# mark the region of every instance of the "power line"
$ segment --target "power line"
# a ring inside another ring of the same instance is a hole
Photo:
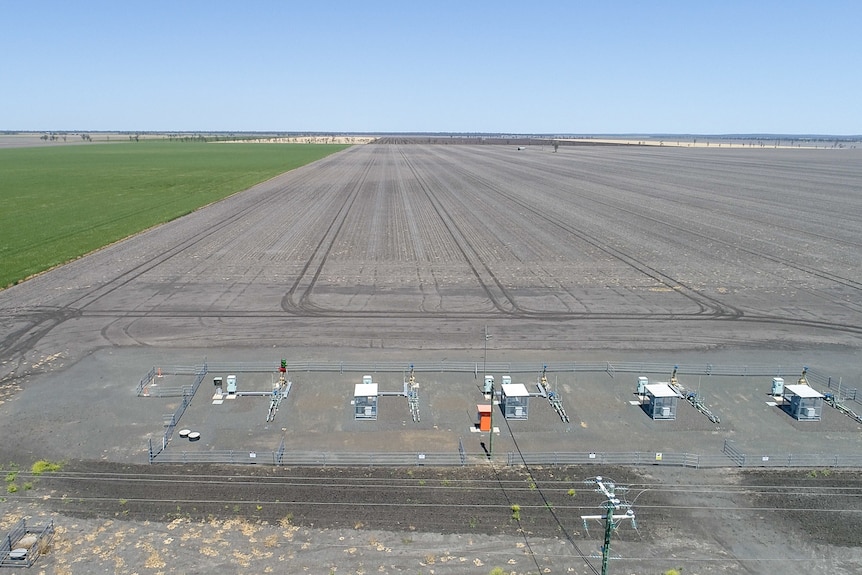
[[[532,484],[536,486],[543,501],[546,509],[548,509],[561,531],[578,555],[584,562],[594,575],[599,575],[599,572],[591,562],[588,557],[580,548],[575,541],[572,535],[562,522],[546,497],[543,489],[536,480],[531,468],[527,463],[512,429],[508,419],[504,419],[514,446],[529,477]]]

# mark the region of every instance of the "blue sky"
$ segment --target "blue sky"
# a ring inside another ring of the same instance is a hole
[[[389,132],[630,133],[728,134],[733,133],[862,134],[862,1],[681,0],[677,1],[412,0],[312,1],[54,1],[0,0],[0,130],[284,131]]]

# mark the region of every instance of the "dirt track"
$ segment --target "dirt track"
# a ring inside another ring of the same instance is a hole
[[[0,398],[5,430],[19,430],[14,446],[0,448],[3,457],[23,463],[39,457],[40,445],[26,442],[28,426],[55,426],[85,451],[98,416],[69,411],[67,421],[16,420],[16,399],[35,389],[59,406],[93,382],[55,381],[86,356],[105,362],[112,349],[141,351],[141,365],[128,365],[129,382],[105,381],[104,385],[132,385],[160,353],[168,362],[199,361],[198,353],[239,358],[266,348],[291,349],[296,356],[381,359],[418,352],[480,359],[484,325],[491,329],[491,354],[542,361],[550,353],[607,360],[648,353],[742,353],[785,365],[828,353],[830,372],[855,386],[862,378],[860,362],[862,262],[862,163],[856,150],[675,150],[614,147],[516,151],[512,146],[367,146],[351,149],[0,293]],[[241,572],[250,565],[279,569],[292,553],[308,569],[393,572],[482,573],[518,552],[512,571],[590,572],[584,562],[574,565],[572,542],[555,536],[551,513],[536,515],[535,533],[514,533],[502,490],[492,492],[487,516],[460,503],[474,503],[475,493],[461,490],[444,518],[405,506],[395,523],[348,504],[349,512],[295,511],[290,526],[274,501],[290,499],[244,489],[242,497],[225,504],[226,494],[213,487],[196,499],[215,501],[191,513],[182,503],[136,503],[139,493],[131,482],[115,487],[58,485],[39,479],[30,500],[25,492],[4,502],[4,516],[55,514],[63,529],[50,570],[60,573],[89,572],[72,562],[82,545],[95,547],[89,558],[117,572]],[[669,515],[654,516],[641,541],[624,539],[615,548],[632,572],[655,572],[684,564],[686,572],[809,573],[812,560],[842,574],[859,570],[858,523],[857,495],[838,501],[847,530],[823,540],[809,511],[770,512],[788,500],[779,495],[727,491],[700,507],[698,495],[673,495],[686,503]],[[429,490],[416,475],[397,496],[432,502],[447,489]],[[664,471],[654,481],[673,484],[709,483],[706,474]],[[175,528],[191,525],[198,536],[165,543]],[[795,473],[756,479],[781,486],[796,482]],[[165,484],[153,499],[187,499]],[[711,477],[720,485],[744,484],[749,478]],[[494,535],[493,544],[473,555],[480,536]],[[649,524],[651,495],[643,495],[643,525]],[[561,486],[550,503],[558,509],[567,501]],[[303,499],[322,502],[334,494],[326,489]],[[100,439],[90,459],[109,458]],[[596,532],[580,540],[594,555]],[[68,469],[90,471],[90,463],[70,463]],[[524,557],[525,544],[543,549]],[[526,500],[540,493],[515,489]],[[240,518],[233,532],[223,522]]]

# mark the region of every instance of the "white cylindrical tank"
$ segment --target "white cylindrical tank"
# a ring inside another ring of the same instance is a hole
[[[772,396],[778,396],[783,394],[784,382],[783,378],[779,377],[772,378]]]
[[[645,395],[647,389],[645,389],[649,382],[647,377],[639,376],[637,383],[637,395]]]

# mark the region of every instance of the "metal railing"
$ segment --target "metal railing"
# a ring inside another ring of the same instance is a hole
[[[41,525],[27,525],[26,519],[20,519],[0,542],[0,567],[31,567],[41,554],[41,552],[49,546],[54,536],[54,527],[53,520]],[[26,552],[22,558],[14,559],[10,557],[12,551],[20,547],[20,541],[28,535],[33,535],[35,540],[25,548]]]
[[[205,363],[200,366],[170,366],[166,368],[154,368],[139,382],[138,396],[161,374],[196,376],[193,385],[178,387],[182,400],[174,413],[165,416],[165,431],[160,446],[149,442],[149,463],[224,463],[228,464],[257,463],[277,465],[354,466],[466,465],[488,461],[484,455],[467,455],[461,447],[457,453],[361,453],[286,452],[283,442],[277,451],[221,450],[204,452],[168,451],[167,447],[175,428],[208,372],[221,373],[277,372],[281,362],[260,363]],[[862,468],[862,455],[816,454],[766,454],[754,455],[742,453],[726,440],[721,455],[704,455],[649,452],[613,453],[559,453],[506,454],[506,465],[579,465],[594,464],[617,465],[665,465],[697,468],[737,466],[778,467],[847,467]],[[517,363],[489,362],[482,371],[513,374],[532,373],[592,373],[603,372],[614,378],[616,373],[671,374],[674,368],[679,375],[756,376],[775,377],[792,374],[802,374],[802,367],[787,369],[780,366],[718,366],[711,364],[667,364],[638,362],[560,363]],[[288,372],[378,373],[444,372],[480,374],[481,362],[440,362],[418,363],[378,362],[296,362],[288,364]],[[832,388],[836,386],[831,377],[814,370],[808,370],[806,376],[812,384]],[[841,398],[857,401],[856,390],[842,385]]]
[[[627,466],[663,466],[693,468],[766,467],[805,468],[862,468],[862,455],[834,454],[784,454],[748,455],[737,450],[730,441],[726,441],[722,454],[706,454],[647,452],[550,452],[528,453],[509,452],[505,454],[505,465],[514,467],[526,465],[560,466],[583,465]],[[467,454],[460,449],[456,452],[346,452],[340,453],[305,451],[283,451],[283,445],[278,451],[261,451],[219,450],[202,452],[166,450],[151,459],[152,463],[206,464],[257,464],[281,466],[350,467],[360,466],[364,467],[457,466],[480,465],[490,461],[485,453]],[[503,457],[499,455],[492,460],[502,464]]]
[[[853,401],[857,403],[862,404],[859,397],[857,388],[852,388],[840,381],[836,381],[829,377],[825,377],[825,383],[818,381],[819,384],[831,390],[835,391],[835,395],[839,401]]]
[[[166,449],[175,429],[186,410],[191,403],[194,396],[207,373],[207,366],[205,365],[197,369],[194,383],[190,386],[184,386],[182,389],[182,399],[174,413],[164,416],[164,424],[166,428],[161,441],[161,445],[156,445],[150,440],[148,449],[150,462],[152,463],[156,457]]]
[[[176,451],[169,450],[161,452],[151,459],[151,463],[210,464],[264,464],[281,466],[352,467],[356,466],[371,467],[381,466],[386,467],[401,467],[426,465],[431,466],[461,466],[486,460],[484,456],[477,456],[467,459],[456,453],[411,452],[407,453],[359,452],[330,453],[324,452],[289,452],[281,450],[275,451],[257,451],[217,450],[202,452]]]
[[[786,467],[813,468],[825,467],[862,468],[862,454],[777,454],[773,453],[747,454],[737,448],[731,440],[725,440],[723,449],[723,453],[738,467]]]
[[[140,381],[136,388],[136,395],[142,397],[164,397],[179,396],[183,395],[183,389],[189,386],[176,386],[170,387],[159,385],[158,380],[165,376],[175,375],[182,376],[199,376],[202,371],[205,375],[207,368],[207,364],[197,366],[179,366],[153,367]]]
[[[697,468],[706,467],[729,467],[729,461],[726,455],[704,456],[685,453],[638,452],[608,453],[574,453],[556,452],[534,453],[522,453],[508,452],[507,457],[507,465],[511,466],[526,465],[550,465],[554,466],[575,465],[606,465],[629,466],[656,465]]]
[[[666,374],[669,378],[675,367],[678,375],[753,376],[775,377],[801,374],[803,367],[730,365],[653,363],[643,362],[594,362],[588,363],[566,362],[488,362],[483,366],[482,362],[459,362],[445,361],[423,362],[316,362],[288,362],[288,372],[373,373],[408,373],[412,368],[415,373],[471,373],[475,375],[484,372],[519,374],[539,374],[544,370],[548,373],[606,373],[613,378],[618,373],[635,373],[647,375]],[[164,375],[196,375],[202,370],[215,373],[253,373],[278,372],[280,361],[249,363],[216,363],[208,362],[200,366],[168,366],[154,369],[138,384],[138,395],[160,373]],[[825,385],[829,377],[811,370],[807,377]]]

